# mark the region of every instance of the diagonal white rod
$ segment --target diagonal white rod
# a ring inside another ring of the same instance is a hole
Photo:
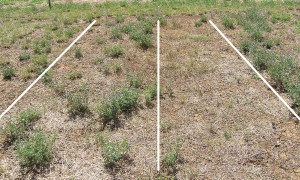
[[[94,20],[77,38],[59,55],[60,56],[56,58],[55,61],[52,62],[47,69],[45,69],[43,73],[39,75],[39,77],[34,81],[32,83],[15,101],[1,114],[0,119],[18,102],[37,82],[55,65],[64,55],[83,35],[93,26],[96,21],[97,20]]]
[[[246,63],[259,77],[267,86],[267,87],[271,89],[272,91],[279,99],[289,110],[300,122],[300,118],[296,113],[288,104],[277,92],[265,79],[255,68],[244,56],[243,54],[239,52],[239,51],[231,42],[218,28],[210,19],[209,21],[210,23],[217,31],[226,41],[238,54]]]
[[[157,171],[160,171],[160,22],[158,19],[157,24]]]

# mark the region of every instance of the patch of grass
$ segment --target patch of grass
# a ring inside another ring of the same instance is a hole
[[[55,31],[59,29],[59,25],[58,27],[57,23],[53,23],[49,25],[47,29],[49,29],[51,31]]]
[[[232,137],[232,136],[231,132],[227,131],[224,131],[224,136],[226,140],[230,140]]]
[[[297,114],[298,113],[300,112],[299,110],[300,104],[300,75],[298,75],[297,79],[293,84],[291,83],[287,86],[286,87],[287,91],[290,95],[293,101],[296,106],[297,110]]]
[[[146,105],[151,105],[151,101],[154,100],[154,99],[157,95],[157,89],[156,85],[151,85],[153,86],[149,86],[145,91],[144,94]]]
[[[88,98],[86,94],[84,93],[78,92],[74,92],[76,93],[71,93],[67,94],[67,98],[69,107],[70,109],[70,113],[73,115],[84,115],[84,114],[89,112],[88,102]]]
[[[106,43],[106,39],[100,36],[97,36],[96,39],[96,43],[99,45],[105,44]]]
[[[172,148],[167,154],[162,157],[162,166],[167,169],[171,168],[172,169],[176,168],[176,164],[178,163],[179,159],[179,149],[180,147],[179,142],[175,142],[175,143]]]
[[[127,139],[123,139],[122,141],[112,142],[111,142],[106,139],[102,137],[100,140],[100,142],[102,146],[102,154],[104,158],[104,162],[105,166],[111,168],[118,162],[123,158],[129,149],[129,147],[130,147]]]
[[[97,111],[99,115],[104,121],[104,123],[107,123],[113,120],[117,119],[119,111],[119,108],[117,99],[115,97],[111,96],[108,100],[102,101],[100,105],[97,106]]]
[[[226,29],[234,29],[234,23],[233,19],[227,16],[222,16],[222,18],[223,24]]]
[[[75,51],[75,56],[78,60],[79,59],[83,57],[82,51],[81,53],[81,48],[76,48]]]
[[[112,29],[111,32],[111,37],[114,39],[122,39],[122,32],[120,28],[118,27],[116,27]]]
[[[167,24],[167,20],[164,16],[160,16],[159,18],[160,22],[160,26],[163,27],[165,27]]]
[[[15,71],[12,67],[8,66],[6,67],[4,67],[4,69],[2,71],[3,76],[4,80],[11,80],[13,76],[14,78],[15,74]]]
[[[291,76],[296,70],[296,66],[295,59],[294,59],[290,57],[280,57],[278,61],[277,61],[268,68],[268,72],[272,78],[274,80],[275,80],[277,87],[283,88],[284,87],[288,86],[288,84],[291,78]]]
[[[248,54],[250,51],[252,44],[252,42],[248,40],[244,40],[244,42],[243,40],[240,46],[241,51],[245,54]]]
[[[207,23],[207,18],[204,14],[200,16],[200,21],[203,23]]]
[[[274,52],[270,52],[264,49],[255,49],[252,54],[253,62],[256,67],[260,70],[265,70],[269,68],[278,58],[278,57]]]
[[[23,79],[24,81],[28,81],[27,80],[32,78],[33,74],[32,76],[32,73],[25,70],[26,71],[23,71],[20,75],[21,79]]]
[[[122,69],[120,64],[118,63],[114,63],[113,68],[115,73],[117,73],[117,74],[121,72]]]
[[[117,58],[124,54],[124,50],[121,46],[117,44],[118,45],[114,45],[106,49],[106,54],[107,54],[112,57],[115,58]]]
[[[104,74],[105,76],[106,74],[106,76],[110,74],[110,68],[106,63],[104,66],[103,64],[102,70]]]
[[[73,80],[82,78],[82,76],[81,72],[73,71],[75,72],[71,72],[69,75],[70,80]]]
[[[44,76],[43,75],[42,82],[46,85],[52,85],[53,80],[52,73],[48,71]]]
[[[251,39],[257,42],[262,42],[264,38],[262,33],[260,32],[262,31],[260,31],[256,30],[258,31],[253,31],[250,36],[251,36]]]
[[[30,54],[26,52],[22,52],[19,56],[19,60],[22,61],[29,60],[30,58]]]
[[[291,15],[287,13],[278,13],[280,14],[276,14],[272,15],[271,21],[274,23],[279,22],[277,21],[283,22],[287,22],[291,20]]]
[[[7,126],[3,129],[2,130],[4,134],[9,142],[13,142],[16,140],[20,140],[26,137],[25,133],[28,128],[29,127],[33,124],[32,123],[40,118],[40,113],[36,110],[28,108],[27,110],[20,113],[15,122],[10,121]]]
[[[142,80],[143,81],[141,77],[138,75],[132,75],[134,76],[129,76],[128,78],[130,86],[131,87],[135,88],[139,88],[142,84]]]
[[[41,40],[37,40],[33,42],[33,49],[34,53],[39,54],[46,53],[50,53],[51,51],[51,45],[50,41],[49,41],[45,39],[39,39]]]
[[[52,157],[52,146],[54,142],[54,138],[49,138],[48,135],[45,135],[41,133],[36,133],[32,135],[31,135],[28,139],[19,143],[17,147],[16,153],[21,165],[32,168],[38,168],[42,166],[46,165],[51,161]]]
[[[195,23],[195,27],[200,27],[202,24],[201,20],[196,20]]]
[[[138,94],[136,89],[132,88],[122,88],[120,92],[116,97],[117,97],[118,104],[121,111],[124,112],[129,112],[133,110],[137,107],[138,103]]]
[[[115,19],[116,24],[117,23],[121,23],[125,21],[124,17],[121,15],[117,15]]]

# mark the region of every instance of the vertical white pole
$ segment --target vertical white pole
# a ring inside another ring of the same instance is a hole
[[[160,22],[158,19],[157,24],[157,171],[160,171]]]

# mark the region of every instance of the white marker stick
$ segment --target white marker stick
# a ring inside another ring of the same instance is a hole
[[[244,56],[243,54],[239,52],[239,51],[218,28],[210,19],[209,21],[210,23],[217,31],[226,41],[238,54],[247,64],[259,77],[272,91],[279,99],[289,110],[300,122],[300,119],[298,115],[296,113],[288,104],[276,91],[264,78],[255,68]]]
[[[96,21],[97,20],[94,20],[77,38],[61,53],[59,57],[54,60],[47,69],[45,69],[43,73],[39,75],[39,77],[34,81],[33,82],[17,99],[1,114],[0,119],[18,102],[37,82],[55,65],[63,56],[82,36],[93,26]]]
[[[157,24],[157,171],[160,171],[160,22],[158,19]]]

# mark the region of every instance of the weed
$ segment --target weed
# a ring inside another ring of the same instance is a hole
[[[282,13],[278,14],[272,15],[271,21],[274,23],[279,22],[277,21],[286,22],[291,20],[291,15],[287,13]]]
[[[262,42],[264,37],[263,36],[263,35],[260,31],[256,30],[258,31],[253,31],[251,34],[252,41],[253,40],[257,42]]]
[[[115,73],[120,73],[122,69],[120,64],[119,63],[115,63],[113,67]]]
[[[111,98],[106,101],[103,101],[99,106],[98,104],[97,110],[99,115],[104,121],[104,123],[106,123],[112,120],[117,119],[118,114],[119,110],[119,108],[117,100],[112,96]]]
[[[200,16],[200,21],[203,23],[207,23],[207,18],[204,14]]]
[[[226,29],[234,29],[234,22],[232,18],[231,20],[231,18],[227,16],[223,16],[222,18],[223,24]]]
[[[19,55],[19,60],[22,61],[29,60],[30,58],[30,54],[26,52],[24,52]]]
[[[53,78],[51,73],[49,72],[47,72],[43,77],[42,82],[46,85],[51,85],[53,81]]]
[[[61,96],[65,94],[65,90],[66,86],[65,83],[53,83],[52,86],[55,92],[56,93]]]
[[[75,51],[75,56],[78,60],[79,59],[83,57],[81,50],[81,48],[76,48]]]
[[[20,75],[21,79],[23,79],[24,81],[28,81],[27,80],[32,78],[32,73],[27,71],[23,71]]]
[[[110,69],[108,65],[106,64],[102,66],[104,67],[102,68],[103,70],[104,75],[109,75],[110,73]]]
[[[127,152],[129,148],[130,147],[127,139],[123,139],[122,141],[112,142],[109,141],[102,137],[100,141],[102,148],[105,166],[111,168],[118,162],[122,159]]]
[[[110,56],[114,58],[117,58],[124,54],[124,49],[119,45],[114,45],[106,49],[106,53]]]
[[[153,85],[149,87],[145,90],[144,94],[146,103],[146,105],[150,105],[152,100],[154,100],[154,98],[155,98],[157,94],[157,90],[156,85]]]
[[[115,19],[116,24],[117,23],[121,23],[124,22],[124,17],[121,15],[117,15]]]
[[[91,23],[92,22],[94,18],[93,14],[89,13],[88,13],[85,18],[85,20],[89,23]]]
[[[47,56],[43,55],[37,55],[39,56],[34,56],[32,61],[34,65],[44,67],[44,68],[47,67],[48,62],[47,61]]]
[[[114,39],[122,39],[122,32],[120,28],[118,27],[114,28],[111,30],[111,37]]]
[[[142,82],[142,78],[140,76],[136,75],[134,76],[129,76],[128,78],[130,86],[131,87],[135,88],[139,88],[141,86]]]
[[[27,126],[34,121],[40,118],[40,113],[36,110],[32,109],[28,109],[28,110],[21,112],[18,118],[18,122],[25,126]]]
[[[106,43],[106,39],[100,36],[97,36],[96,39],[96,41],[98,45],[105,44]]]
[[[137,89],[129,88],[122,88],[120,92],[116,97],[118,102],[118,105],[121,111],[124,112],[129,112],[136,108],[138,104],[138,94],[136,90]]]
[[[75,72],[71,72],[69,76],[70,79],[73,80],[82,78],[82,76],[81,72],[73,71]]]
[[[52,146],[54,142],[54,138],[50,140],[48,136],[41,133],[36,133],[28,137],[30,138],[18,144],[16,152],[19,159],[21,165],[32,168],[38,168],[45,165],[49,163],[52,157]]]
[[[182,28],[182,25],[178,22],[176,20],[172,20],[172,25],[173,29],[178,29]],[[152,28],[151,29],[152,31]]]
[[[271,49],[273,46],[274,45],[272,40],[269,39],[263,42],[263,46],[268,49]]]
[[[163,27],[165,27],[167,24],[167,20],[164,16],[160,16],[159,18],[160,22],[160,26]]]
[[[167,168],[168,170],[169,168],[173,169],[175,168],[177,163],[179,160],[179,142],[175,142],[175,143],[172,148],[171,151],[162,157],[162,163],[163,167]]]
[[[2,70],[3,78],[6,80],[8,80],[13,79],[11,78],[15,76],[15,71],[12,67],[8,66],[6,67]]]
[[[253,60],[254,64],[257,68],[261,70],[265,70],[269,68],[278,58],[273,52],[270,52],[266,50],[262,49],[255,49],[252,54],[253,54]]]
[[[296,68],[296,64],[294,59],[289,57],[281,57],[280,59],[273,64],[272,65],[268,70],[269,73],[272,78],[273,79],[275,80],[278,87],[285,87],[288,85],[290,78],[291,80],[291,75],[295,72]]]
[[[202,24],[201,20],[196,20],[195,23],[195,27],[200,27]]]
[[[293,100],[293,101],[298,109],[298,113],[299,112],[300,102],[300,75],[298,75],[297,79],[294,84],[289,84],[286,89],[287,89],[287,91],[290,95]]]
[[[55,23],[53,23],[48,26],[49,30],[54,31],[58,30],[59,28],[57,24]]]
[[[246,54],[249,53],[252,45],[251,41],[245,40],[243,41],[242,42],[240,46],[242,51],[242,52]]]
[[[39,54],[46,53],[50,53],[51,51],[51,44],[48,40],[44,39],[39,39],[41,40],[34,41],[33,44],[33,49],[34,53]]]
[[[232,134],[228,131],[224,131],[224,136],[226,140],[230,140],[232,138]]]
[[[78,92],[74,92],[76,93],[71,93],[67,94],[67,98],[69,105],[71,114],[74,115],[82,115],[88,112],[89,111],[88,104],[88,98],[86,94]]]

